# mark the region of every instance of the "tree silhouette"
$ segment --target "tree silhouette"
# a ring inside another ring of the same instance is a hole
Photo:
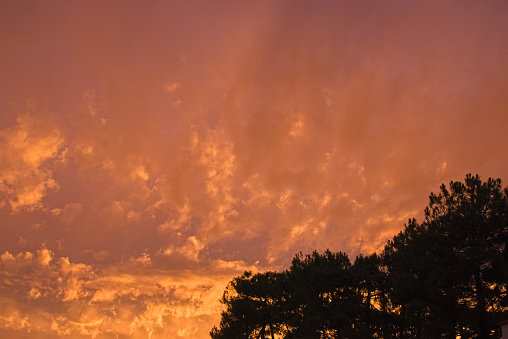
[[[389,289],[387,272],[381,257],[375,253],[369,256],[360,255],[356,257],[353,267],[353,273],[355,277],[357,292],[362,297],[360,312],[357,320],[355,324],[356,330],[361,338],[388,337],[388,333],[394,330],[387,325],[394,322],[387,319],[391,316],[388,311]]]
[[[304,256],[300,254],[294,257],[289,273],[290,280],[293,285],[292,306],[293,311],[297,316],[292,319],[298,320],[292,325],[295,335],[299,338],[336,338],[351,332],[353,321],[360,312],[361,299],[355,288],[356,282],[352,273],[350,261],[346,254],[341,252],[333,253],[328,250],[321,255],[314,251],[311,255]]]
[[[401,232],[388,241],[381,254],[359,255],[352,265],[346,253],[327,251],[321,254],[314,252],[309,255],[299,254],[295,256],[289,269],[281,273],[269,272],[254,274],[247,272],[231,281],[221,300],[226,307],[219,328],[214,327],[211,332],[212,338],[344,338],[461,338],[501,338],[497,323],[508,317],[508,188],[503,188],[500,179],[489,179],[485,182],[469,174],[464,182],[452,181],[447,188],[443,183],[439,193],[430,195],[422,224],[411,218]]]
[[[431,194],[429,206],[425,210],[426,218],[424,222],[428,231],[435,240],[432,250],[443,262],[447,269],[452,275],[456,295],[461,301],[461,305],[473,310],[465,320],[469,329],[474,328],[480,339],[489,338],[494,329],[496,317],[491,315],[501,312],[506,304],[506,293],[508,280],[506,274],[507,270],[508,188],[502,188],[500,179],[495,180],[489,178],[487,182],[482,182],[478,175],[474,176],[468,174],[464,182],[450,182],[449,189],[442,185],[440,194]]]
[[[250,272],[246,272],[241,276],[236,278],[231,281],[223,295],[222,302],[228,307],[222,314],[222,318],[220,328],[214,327],[211,332],[212,338],[265,338],[268,336],[273,339],[277,333],[281,335],[287,332],[287,325],[283,322],[285,313],[283,310],[284,303],[287,302],[285,283],[286,278],[285,273],[278,273],[269,271],[264,273],[259,273],[254,275]]]

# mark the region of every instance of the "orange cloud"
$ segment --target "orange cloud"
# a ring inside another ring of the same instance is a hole
[[[199,269],[188,270],[184,268],[177,271],[164,269],[158,266],[171,254],[162,254],[155,266],[149,256],[145,255],[99,270],[80,263],[72,263],[66,256],[53,260],[53,253],[45,247],[34,253],[20,253],[15,255],[5,251],[1,256],[1,276],[3,288],[0,297],[9,306],[8,311],[0,314],[0,329],[21,333],[25,330],[34,329],[35,323],[56,335],[83,335],[95,337],[99,335],[147,335],[154,338],[163,337],[168,333],[166,329],[170,324],[181,324],[172,329],[172,335],[199,337],[209,330],[206,326],[211,327],[222,307],[219,302],[223,290],[230,278],[248,269],[258,269],[240,262],[226,262],[221,260],[201,262]],[[26,304],[23,300],[32,300]]]
[[[57,190],[59,186],[52,175],[51,164],[62,160],[64,145],[63,133],[55,123],[52,116],[48,114],[36,116],[26,114],[18,117],[16,126],[0,132],[0,163],[2,167],[0,174],[0,192],[2,196],[0,205],[9,205],[12,211],[40,209],[43,205],[42,200],[49,192]]]
[[[217,301],[229,279],[245,270],[286,269],[294,253],[320,250],[344,251],[353,256],[378,250],[412,217],[422,218],[428,194],[442,183],[472,172],[487,177],[504,177],[508,164],[501,155],[508,153],[507,129],[508,85],[506,3],[498,0],[487,6],[475,2],[449,3],[414,3],[389,0],[383,3],[331,2],[317,6],[311,2],[259,1],[211,5],[207,2],[151,2],[141,7],[125,2],[63,2],[54,8],[42,2],[31,5],[29,12],[21,3],[0,2],[0,29],[3,44],[0,56],[0,292],[0,336],[50,338],[60,336],[203,338],[218,319],[221,308]]]

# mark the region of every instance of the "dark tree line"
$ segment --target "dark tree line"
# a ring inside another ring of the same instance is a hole
[[[501,338],[498,322],[508,319],[508,187],[503,188],[500,179],[492,179],[482,182],[478,176],[467,175],[464,182],[451,182],[447,188],[443,183],[438,194],[431,193],[424,221],[420,224],[413,219],[408,221],[403,230],[388,242],[381,253],[356,257],[353,264],[345,253],[326,252],[295,256],[289,269],[282,272],[246,273],[230,281],[221,301],[226,307],[219,326],[213,328],[210,334],[212,338],[398,338]]]

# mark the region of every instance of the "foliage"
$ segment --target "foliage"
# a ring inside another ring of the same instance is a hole
[[[478,176],[467,175],[464,182],[450,182],[449,187],[442,185],[438,194],[431,193],[422,224],[413,219],[409,220],[402,231],[387,243],[381,254],[359,255],[352,265],[346,253],[316,252],[305,256],[301,253],[295,256],[289,269],[283,272],[246,273],[230,281],[221,302],[226,306],[219,328],[214,327],[211,332],[212,338],[440,338],[501,338],[497,323],[508,318],[508,188],[503,188],[500,179],[492,179],[482,182]]]

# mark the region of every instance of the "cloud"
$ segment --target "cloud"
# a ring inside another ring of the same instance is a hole
[[[8,308],[8,303],[4,299],[2,304],[6,306],[0,315],[0,328],[9,330],[13,330],[17,331],[22,330],[29,331],[31,327],[30,323],[28,321],[28,316],[19,314],[18,312],[13,310],[9,307]]]
[[[33,115],[25,114],[18,117],[16,126],[0,131],[0,161],[2,168],[0,175],[0,205],[8,205],[14,213],[23,210],[29,211],[42,208],[43,204],[42,199],[50,192],[57,190],[59,186],[53,177],[52,167],[62,160],[64,148],[64,138],[61,130],[54,121],[54,117],[49,114]]]
[[[30,11],[18,4],[1,4],[2,13],[14,19],[0,21],[4,47],[0,56],[0,111],[0,205],[1,291],[0,331],[8,337],[53,337],[57,335],[111,337],[206,337],[212,324],[218,321],[220,305],[216,302],[228,280],[245,270],[285,269],[295,253],[329,249],[354,255],[379,251],[410,217],[422,218],[428,194],[450,180],[459,180],[468,172],[479,173],[483,178],[504,176],[508,165],[502,154],[508,153],[505,129],[508,85],[506,4],[498,2],[488,6],[467,2],[460,5],[389,1],[378,4],[332,2],[318,6],[310,3],[277,1],[212,4],[205,2],[154,2],[144,5],[68,2],[51,11],[41,2]]]
[[[233,262],[205,260],[191,270],[184,268],[167,270],[164,263],[172,254],[162,252],[154,262],[148,254],[137,257],[132,257],[121,263],[98,269],[82,263],[74,263],[65,257],[53,258],[53,252],[45,247],[34,253],[29,252],[14,254],[5,251],[1,256],[1,298],[8,309],[0,314],[0,333],[13,330],[18,335],[29,332],[36,334],[42,331],[60,335],[84,335],[94,337],[101,335],[147,335],[155,338],[164,337],[165,328],[171,328],[174,333],[198,337],[209,331],[222,307],[219,302],[223,290],[232,276],[240,274],[245,270],[258,270],[239,261]],[[189,239],[190,243],[196,244],[195,239]],[[192,255],[191,260],[198,260]]]

